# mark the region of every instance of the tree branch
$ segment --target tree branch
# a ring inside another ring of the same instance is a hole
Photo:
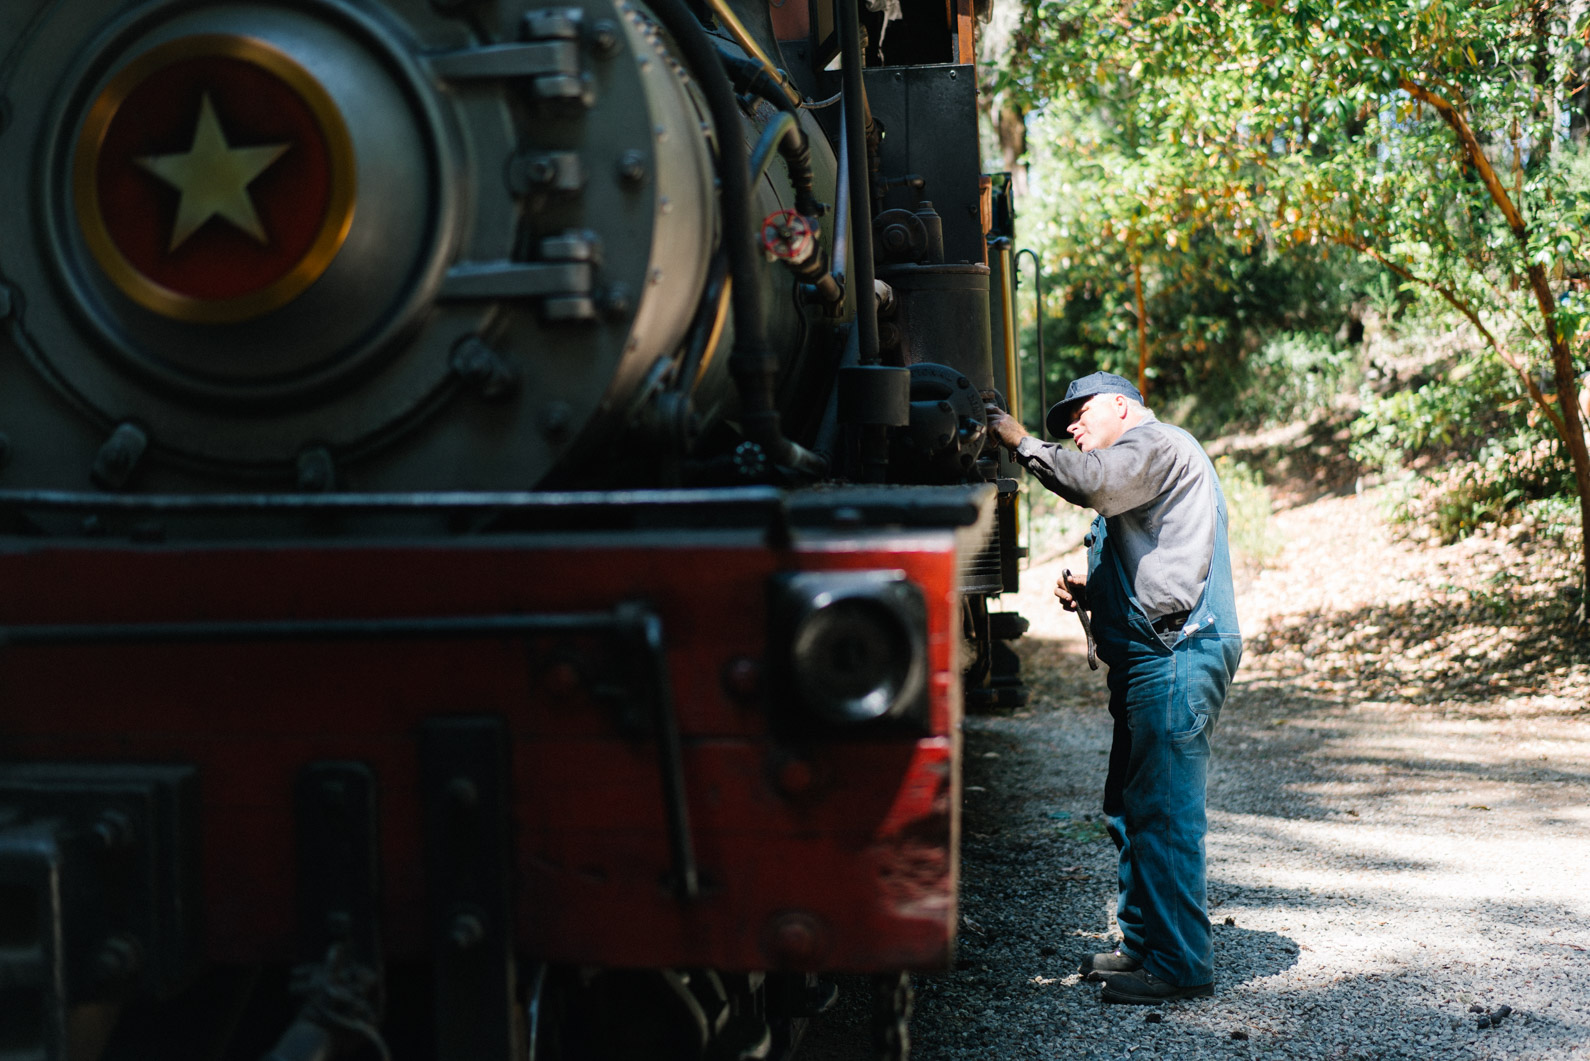
[[[1500,342],[1484,324],[1475,310],[1450,287],[1418,275],[1387,257],[1376,249],[1347,235],[1337,235],[1336,241],[1372,258],[1386,268],[1409,281],[1426,287],[1441,295],[1453,308],[1466,317],[1508,367],[1516,373],[1525,386],[1532,399],[1545,414],[1566,444],[1568,437],[1566,423],[1548,403],[1532,374]]]
[[[1493,200],[1497,205],[1515,236],[1522,241],[1527,238],[1527,226],[1518,208],[1503,186],[1462,113],[1453,103],[1410,78],[1404,77],[1399,80],[1399,86],[1411,96],[1431,105],[1455,132],[1466,155],[1475,167]]]
[[[1455,132],[1469,160],[1475,165],[1493,201],[1502,212],[1519,245],[1527,275],[1539,308],[1556,379],[1560,418],[1552,416],[1572,459],[1582,524],[1583,578],[1584,599],[1579,616],[1581,624],[1590,624],[1590,451],[1577,403],[1578,383],[1570,349],[1556,318],[1556,303],[1543,263],[1529,259],[1529,229],[1519,209],[1500,182],[1461,111],[1450,102],[1409,78],[1400,78],[1400,85],[1413,96],[1431,104]]]

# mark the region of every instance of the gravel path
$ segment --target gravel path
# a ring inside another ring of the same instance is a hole
[[[1111,946],[1114,852],[1097,817],[1110,731],[1102,675],[1087,671],[1075,618],[1058,610],[1046,589],[1076,553],[1027,572],[1017,608],[1035,624],[1021,646],[1034,696],[1026,710],[967,719],[961,937],[954,972],[918,978],[913,1057],[919,1060],[1037,1058],[1319,1058],[1590,1059],[1590,647],[1549,628],[1487,622],[1482,593],[1528,601],[1538,584],[1514,573],[1527,561],[1527,543],[1481,540],[1443,547],[1392,540],[1371,494],[1305,504],[1277,518],[1285,549],[1238,593],[1250,650],[1217,731],[1210,791],[1210,914],[1215,923],[1217,997],[1154,1008],[1105,1006],[1075,972],[1079,955]],[[813,1030],[811,1056],[826,1061],[865,1057],[865,982],[847,981],[839,1010]],[[1398,632],[1424,623],[1417,644]]]

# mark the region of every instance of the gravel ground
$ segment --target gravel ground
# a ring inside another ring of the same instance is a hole
[[[1110,731],[1102,675],[1088,672],[1076,623],[1046,595],[1061,566],[1079,567],[1076,553],[1027,572],[1016,607],[1035,624],[1020,646],[1034,696],[1027,709],[967,719],[962,901],[956,969],[918,977],[913,1056],[919,1060],[1041,1058],[1321,1058],[1590,1059],[1590,647],[1557,625],[1491,621],[1475,600],[1529,560],[1527,541],[1482,539],[1445,547],[1393,539],[1372,493],[1305,503],[1277,518],[1283,552],[1238,590],[1250,650],[1217,729],[1210,789],[1210,915],[1215,924],[1216,997],[1153,1008],[1106,1006],[1075,971],[1080,955],[1113,946],[1114,851],[1097,816]],[[843,981],[841,1006],[812,1029],[807,1056],[823,1061],[866,1057],[866,982]],[[1508,576],[1509,599],[1550,612],[1531,587],[1563,583]],[[1414,621],[1428,626],[1416,645],[1397,631]]]

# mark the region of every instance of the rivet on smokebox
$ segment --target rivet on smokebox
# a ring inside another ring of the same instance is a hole
[[[617,23],[609,19],[597,19],[589,26],[586,36],[591,46],[599,55],[608,56],[616,55],[621,46],[620,29]]]
[[[146,433],[135,424],[128,422],[118,425],[100,448],[93,461],[90,472],[92,480],[104,489],[119,489],[126,485],[149,445],[149,439]]]
[[[448,938],[455,950],[463,951],[472,948],[484,938],[485,932],[484,924],[478,916],[470,913],[460,913],[454,917],[449,927]]]
[[[572,431],[574,411],[568,403],[554,399],[546,405],[536,415],[537,426],[546,440],[553,445],[561,445],[569,440]]]
[[[446,788],[447,797],[456,811],[463,812],[473,811],[478,805],[480,797],[478,787],[473,780],[465,776],[456,776],[450,780]]]
[[[136,842],[136,830],[130,818],[119,810],[112,809],[104,812],[93,826],[92,833],[100,849],[105,853],[114,853],[131,848]]]
[[[769,920],[766,938],[766,948],[775,968],[811,969],[819,964],[827,951],[827,933],[816,917],[805,911],[796,910],[778,914]]]
[[[133,937],[119,933],[106,939],[92,960],[90,971],[95,982],[100,986],[113,987],[123,985],[137,975],[141,966],[141,956],[137,941]]]

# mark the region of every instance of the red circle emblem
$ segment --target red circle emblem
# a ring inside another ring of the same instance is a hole
[[[291,301],[324,272],[345,239],[353,214],[353,154],[345,123],[324,88],[286,54],[258,40],[228,35],[203,35],[171,41],[137,57],[113,77],[90,109],[78,141],[74,170],[75,198],[82,231],[98,264],[123,292],[145,307],[181,320],[221,324],[249,319]]]

